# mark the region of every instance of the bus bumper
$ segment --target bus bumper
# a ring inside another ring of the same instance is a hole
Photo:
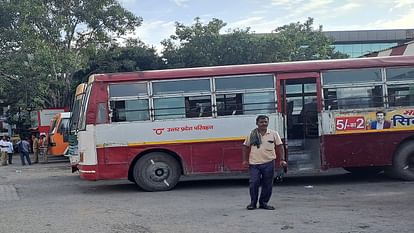
[[[82,165],[78,164],[77,167],[79,171],[81,180],[82,179],[89,180],[97,181],[97,166],[95,165]]]

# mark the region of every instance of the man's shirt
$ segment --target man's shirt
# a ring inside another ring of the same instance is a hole
[[[281,139],[279,135],[276,131],[267,128],[267,132],[263,135],[260,134],[262,144],[258,147],[254,145],[250,146],[250,135],[246,137],[246,138],[243,144],[246,146],[250,147],[249,162],[249,164],[261,164],[269,162],[276,159],[275,146],[277,145],[281,145],[282,143]]]

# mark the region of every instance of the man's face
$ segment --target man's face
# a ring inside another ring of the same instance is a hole
[[[257,128],[261,130],[266,130],[268,126],[268,119],[259,119],[257,123],[255,124],[259,127]]]
[[[377,113],[376,118],[378,119],[376,120],[380,122],[384,121],[384,113]]]

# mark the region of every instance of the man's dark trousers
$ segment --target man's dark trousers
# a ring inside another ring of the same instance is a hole
[[[257,204],[258,198],[259,187],[262,186],[261,191],[259,202],[259,206],[266,206],[269,201],[272,193],[274,174],[274,161],[273,161],[262,164],[249,165],[250,181],[249,179],[250,187],[250,191],[251,203],[254,207]]]

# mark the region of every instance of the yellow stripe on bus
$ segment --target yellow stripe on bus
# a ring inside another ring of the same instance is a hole
[[[377,133],[388,132],[405,131],[414,130],[414,128],[390,128],[388,129],[381,129],[363,130],[358,130],[340,131],[336,131],[335,135],[344,134],[350,134],[361,133],[359,134],[366,133]]]

